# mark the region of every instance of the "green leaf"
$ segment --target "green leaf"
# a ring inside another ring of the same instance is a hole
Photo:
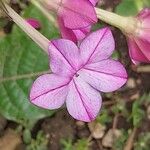
[[[48,150],[47,146],[48,142],[48,140],[42,131],[39,131],[37,134],[36,139],[32,139],[31,142],[31,143],[26,146],[26,150]]]
[[[25,129],[23,132],[23,140],[25,144],[27,144],[31,143],[32,138],[31,131],[29,129]]]
[[[145,114],[144,110],[141,109],[141,105],[140,100],[139,102],[138,100],[134,102],[132,108],[132,113],[133,123],[134,127],[136,127],[140,126],[141,121],[143,118]]]
[[[74,145],[74,150],[88,150],[89,148],[90,143],[89,143],[88,139],[79,139]]]
[[[48,62],[48,57],[31,39],[16,26],[14,26],[11,34],[0,40],[0,79],[11,77],[15,77],[16,78],[21,75],[30,74],[34,74],[37,72],[41,72],[49,69]],[[7,81],[0,83],[0,113],[6,117],[7,119],[15,121],[21,124],[27,128],[32,128],[32,127],[36,121],[44,117],[52,115],[55,112],[51,111],[42,109],[32,105],[29,101],[28,97],[30,89],[34,79],[30,76],[26,78],[18,80]],[[58,34],[56,30],[38,10],[31,5],[24,13],[26,17],[32,17],[35,15],[38,19],[42,21],[42,33],[46,35],[50,38],[54,38],[58,36]],[[31,16],[28,15],[31,14]]]
[[[119,138],[115,139],[113,146],[113,149],[116,150],[123,150],[124,145],[127,139],[128,139],[128,135],[129,136],[127,131],[123,129],[121,129],[122,134]]]
[[[67,139],[61,139],[61,143],[63,148],[63,150],[73,150],[73,141],[71,139],[65,140]]]
[[[150,7],[150,1],[148,0],[122,0],[122,2],[116,7],[115,12],[120,15],[126,16],[130,16],[135,15],[142,9],[146,7]]]
[[[117,60],[119,59],[119,52],[116,50],[115,50],[112,55],[112,57],[111,55],[112,59]]]
[[[112,121],[112,117],[109,115],[108,110],[103,108],[101,111],[100,115],[97,117],[97,121],[101,124],[105,125],[106,123],[110,123]]]
[[[134,150],[149,150],[150,144],[150,132],[145,132],[147,133],[142,132],[144,133],[140,133],[138,137],[138,139],[135,143],[134,146]]]

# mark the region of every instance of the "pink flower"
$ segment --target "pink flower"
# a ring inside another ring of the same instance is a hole
[[[95,7],[96,3],[100,0],[89,0]]]
[[[53,9],[57,10],[58,22],[60,29],[62,37],[66,39],[69,39],[75,42],[82,39],[90,32],[91,26],[92,25],[97,22],[97,18],[96,13],[94,7],[96,4],[98,0],[62,0],[61,2],[58,0],[54,0],[52,1],[47,1],[47,3],[49,6],[49,8],[53,8]]]
[[[131,58],[133,62],[134,63],[136,64],[140,62],[150,63],[150,9],[145,9],[141,11],[136,18],[137,20],[137,27],[135,27],[135,33],[127,35],[129,49],[129,53]]]
[[[39,29],[41,26],[40,22],[36,19],[30,18],[26,19],[26,20],[30,25],[36,29]]]
[[[67,109],[71,116],[72,116],[76,119],[84,121],[89,122],[95,119],[98,114],[101,107],[102,101],[99,91],[104,92],[110,92],[114,91],[118,89],[126,83],[127,78],[127,74],[125,69],[121,63],[110,58],[114,50],[114,40],[111,32],[109,28],[104,28],[95,32],[94,32],[84,39],[78,47],[70,40],[61,39],[52,41],[49,46],[50,67],[53,74],[46,74],[39,77],[33,84],[30,93],[30,99],[31,103],[43,108],[50,109],[55,109],[59,108],[66,102]]]

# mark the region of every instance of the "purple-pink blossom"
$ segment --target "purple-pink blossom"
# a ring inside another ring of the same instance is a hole
[[[58,0],[54,0],[52,1],[47,1],[49,8],[57,11],[58,22],[60,29],[61,34],[63,38],[72,40],[72,41],[76,42],[82,39],[90,32],[91,26],[97,22],[97,18],[96,13],[94,7],[98,1],[99,0],[61,0],[63,1]]]
[[[111,56],[115,48],[114,43],[114,39],[111,32],[109,28],[104,28],[92,33],[88,36],[81,42],[79,46],[75,45],[72,41],[64,39],[60,39],[51,41],[49,45],[49,52],[50,66],[52,73],[43,75],[37,78],[33,84],[30,93],[30,99],[31,103],[43,108],[48,109],[57,109],[61,107],[65,102],[68,111],[71,116],[76,119],[82,121],[89,122],[95,119],[99,112],[102,104],[102,100],[100,92],[111,92],[117,90],[125,84],[127,80],[127,74],[125,69],[121,63],[115,60],[111,60]]]
[[[129,49],[129,53],[132,60],[135,64],[139,63],[140,62],[150,63],[150,9],[146,8],[141,11],[136,18],[137,20],[137,26],[135,28],[135,33],[134,33],[127,35]]]

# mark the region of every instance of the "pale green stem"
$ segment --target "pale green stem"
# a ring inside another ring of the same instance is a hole
[[[140,73],[150,73],[150,65],[146,65],[148,66],[138,66],[136,69],[137,72]]]
[[[6,4],[4,4],[7,10],[7,13],[18,26],[38,45],[47,53],[48,53],[49,41],[46,37],[45,37],[39,32],[35,29],[20,16],[9,6]]]
[[[30,73],[28,74],[18,75],[10,77],[8,77],[0,78],[0,83],[2,83],[8,81],[13,81],[17,80],[26,79],[34,77],[39,76],[43,74],[48,74],[51,72],[49,71],[41,71],[43,72]]]
[[[135,28],[137,24],[137,20],[135,18],[131,17],[127,17],[121,16],[117,14],[98,8],[95,8],[97,15],[98,18],[106,23],[116,27],[123,31],[124,33],[131,34],[134,32],[135,32]]]
[[[43,5],[40,4],[38,0],[30,0],[32,4],[38,8],[47,18],[49,21],[53,23],[55,27],[59,27],[58,26],[56,22],[56,19],[48,12],[50,11],[46,11],[48,10],[44,8]]]

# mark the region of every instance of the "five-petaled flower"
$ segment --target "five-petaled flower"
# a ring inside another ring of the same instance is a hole
[[[127,74],[125,69],[122,64],[117,61],[111,59],[110,55],[111,56],[114,50],[114,40],[111,32],[109,28],[104,28],[92,33],[84,39],[78,47],[70,40],[61,39],[55,40],[50,42],[49,47],[49,51],[50,67],[53,74],[47,74],[43,75],[36,79],[32,86],[30,93],[30,99],[31,103],[43,108],[50,109],[56,109],[61,107],[65,101],[69,113],[76,119],[84,121],[89,122],[95,119],[99,112],[102,103],[102,99],[99,91],[104,92],[110,92],[114,91],[118,89],[126,83],[127,79]]]
[[[129,34],[127,34],[128,39],[129,53],[132,60],[135,64],[139,63],[140,62],[150,63],[150,9],[146,8],[141,11],[136,18],[137,19],[135,28],[133,29],[136,31],[133,31]]]
[[[47,7],[56,11],[58,19],[58,23],[60,28],[61,34],[63,38],[73,40],[71,41],[77,42],[82,39],[90,32],[91,28],[92,25],[97,22],[97,18],[94,6],[95,6],[98,1],[99,0],[45,0]]]

